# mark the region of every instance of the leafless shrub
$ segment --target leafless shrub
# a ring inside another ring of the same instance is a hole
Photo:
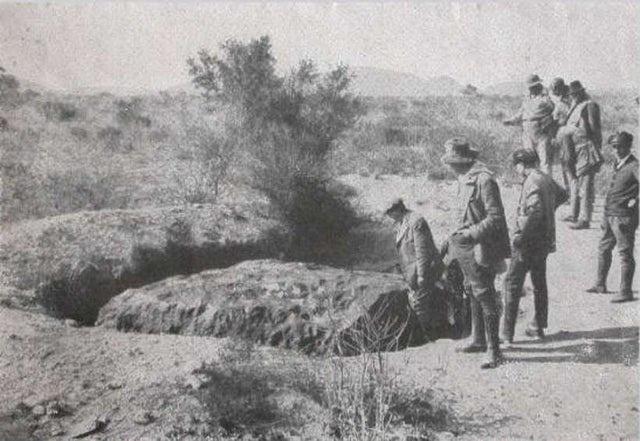
[[[52,121],[63,122],[75,119],[79,112],[77,107],[70,103],[59,101],[47,101],[42,104],[41,110],[43,114],[48,121]]]

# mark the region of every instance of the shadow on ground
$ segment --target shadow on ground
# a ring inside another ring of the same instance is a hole
[[[579,340],[589,340],[587,341],[568,345],[548,347],[535,347],[527,346],[533,343],[539,344],[539,341],[522,342],[511,348],[510,353],[529,354],[533,356],[509,357],[509,361],[520,362],[566,362],[594,364],[622,364],[626,366],[638,366],[639,352],[639,327],[628,327],[604,328],[590,331],[562,332],[547,336],[545,343],[562,342],[569,342]]]

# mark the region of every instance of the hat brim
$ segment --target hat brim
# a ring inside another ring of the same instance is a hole
[[[536,81],[538,82],[531,83],[527,83],[527,87],[530,88],[541,85],[543,85],[542,81]]]
[[[574,90],[569,89],[568,94],[570,95],[574,95],[578,93],[583,92],[586,90],[583,86],[582,88]]]

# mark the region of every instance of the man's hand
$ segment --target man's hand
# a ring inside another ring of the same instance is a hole
[[[425,287],[425,280],[423,276],[418,276],[417,279],[417,286],[421,289]]]
[[[629,207],[627,208],[632,208],[637,204],[637,200],[634,198],[635,199],[630,199],[627,205]]]
[[[454,235],[458,236],[458,240],[462,243],[468,243],[473,242],[473,238],[468,228],[463,228],[465,229],[458,230]]]

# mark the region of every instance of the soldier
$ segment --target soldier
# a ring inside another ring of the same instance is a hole
[[[553,150],[557,151],[560,164],[561,164],[563,181],[566,191],[570,193],[572,185],[574,185],[575,177],[575,171],[570,166],[571,159],[563,149],[561,139],[563,130],[566,125],[567,120],[571,106],[571,99],[569,95],[569,88],[561,77],[557,77],[552,80],[549,88],[551,93],[551,97],[554,104],[554,109],[552,114],[556,129],[556,135],[553,141],[554,146]]]
[[[631,153],[632,135],[623,131],[609,137],[608,143],[614,148],[617,161],[607,194],[605,204],[604,216],[602,224],[603,234],[600,241],[598,252],[598,265],[596,283],[592,288],[586,290],[591,293],[606,293],[606,279],[611,265],[613,248],[617,245],[621,264],[621,281],[619,295],[612,299],[613,304],[633,300],[632,284],[635,268],[635,262],[633,253],[635,240],[635,232],[638,226],[639,215],[638,204],[638,160]]]
[[[488,352],[488,359],[480,367],[484,369],[494,368],[502,362],[502,356],[499,345],[499,305],[494,284],[498,268],[504,264],[504,259],[510,255],[510,247],[506,222],[499,189],[491,171],[481,162],[477,160],[478,152],[470,147],[465,138],[452,138],[445,143],[446,152],[441,161],[449,166],[458,178],[458,209],[457,220],[459,227],[450,237],[445,245],[448,261],[457,260],[463,273],[466,285],[470,287],[470,294],[472,318],[472,342],[459,350],[466,353]]]
[[[572,106],[567,119],[566,127],[562,132],[562,149],[568,153],[570,168],[575,169],[575,179],[571,194],[571,215],[564,221],[575,222],[570,228],[578,230],[590,228],[591,219],[595,194],[594,187],[595,175],[603,162],[601,151],[602,139],[600,115],[600,110],[598,104],[591,100],[580,81],[571,81],[569,88],[569,93],[572,99]]]
[[[440,319],[446,315],[439,313],[437,301],[434,297],[434,286],[442,274],[443,266],[439,250],[435,245],[429,226],[423,217],[412,211],[408,210],[401,199],[395,199],[384,213],[395,221],[396,235],[396,244],[402,273],[410,288],[409,297],[409,302],[419,321],[425,338],[438,336],[444,325]]]
[[[526,79],[526,83],[529,93],[525,98],[520,109],[516,115],[509,119],[503,121],[503,125],[523,125],[522,142],[522,147],[536,152],[539,158],[541,169],[551,175],[552,165],[552,139],[554,135],[553,130],[553,115],[554,105],[547,95],[544,94],[544,88],[541,80],[538,75],[532,74]]]
[[[509,344],[513,342],[515,326],[519,303],[526,274],[530,272],[534,293],[535,316],[525,332],[527,336],[544,338],[544,330],[547,326],[548,306],[548,294],[546,276],[546,262],[548,254],[555,251],[555,209],[568,198],[568,193],[549,176],[536,169],[537,159],[534,152],[522,149],[513,153],[512,162],[518,174],[523,180],[518,206],[512,246],[511,260],[504,280],[505,292],[505,312],[502,332],[503,340]]]

